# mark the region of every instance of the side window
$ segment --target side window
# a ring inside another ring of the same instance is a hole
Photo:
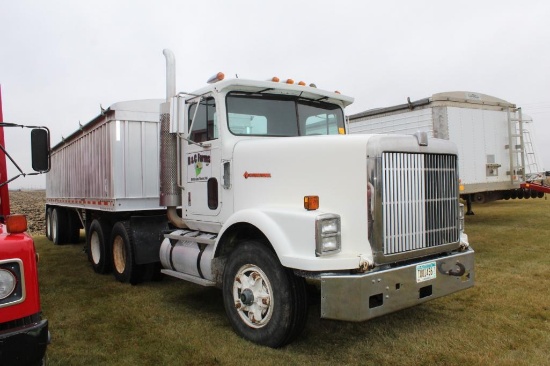
[[[327,135],[338,134],[338,120],[335,114],[318,114],[320,115],[311,116],[306,119],[305,126],[305,135]]]
[[[209,98],[201,99],[199,103],[192,104],[189,109],[188,120],[190,132],[189,136],[190,140],[197,142],[202,142],[217,139],[218,137],[218,128],[216,108],[214,98]]]

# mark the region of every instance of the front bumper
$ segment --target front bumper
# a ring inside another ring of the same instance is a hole
[[[41,320],[39,322],[3,331],[0,332],[0,365],[40,365],[44,357],[49,340],[48,320]]]
[[[467,251],[453,254],[431,260],[414,263],[399,267],[362,274],[348,275],[331,274],[321,276],[321,317],[331,319],[350,321],[363,321],[403,309],[474,286],[474,252],[470,247]],[[423,265],[428,265],[434,262],[437,269],[435,278],[417,283],[417,270]]]

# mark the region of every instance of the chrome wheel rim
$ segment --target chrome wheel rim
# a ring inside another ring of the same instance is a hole
[[[250,264],[246,264],[239,269],[235,277],[233,285],[233,295],[236,310],[240,317],[246,325],[252,328],[261,328],[267,325],[272,317],[274,304],[273,299],[273,292],[271,284],[265,273],[257,266]]]

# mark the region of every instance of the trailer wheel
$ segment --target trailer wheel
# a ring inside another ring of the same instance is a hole
[[[109,273],[111,269],[110,251],[108,247],[108,239],[110,235],[110,227],[105,223],[94,218],[90,226],[89,232],[86,236],[87,242],[87,248],[88,258],[92,264],[94,271],[101,274]]]
[[[46,209],[45,218],[45,228],[46,236],[48,240],[52,241],[52,236],[51,221],[52,209],[53,208],[49,207]]]
[[[275,348],[289,343],[300,334],[306,323],[308,306],[305,280],[294,275],[292,271],[283,267],[280,263],[275,253],[261,243],[251,241],[240,244],[230,255],[223,276],[223,295],[225,309],[230,322],[235,332],[244,338],[258,344]]]
[[[487,199],[487,194],[483,192],[479,192],[474,194],[474,201],[479,204],[481,204],[486,203]]]
[[[114,276],[119,282],[135,284],[140,282],[142,278],[143,266],[135,264],[135,255],[133,239],[130,229],[129,222],[124,221],[122,222],[118,222],[114,225],[111,237],[112,255],[112,265]]]
[[[51,239],[54,244],[59,245],[63,244],[67,242],[67,233],[66,229],[67,217],[65,209],[60,207],[56,207],[52,209],[51,218],[51,235],[52,239]]]

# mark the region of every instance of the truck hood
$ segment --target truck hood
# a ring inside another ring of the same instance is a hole
[[[335,135],[333,136],[317,136],[261,139],[241,141],[235,145],[233,155],[234,169],[232,173],[234,177],[235,211],[251,208],[270,208],[306,211],[303,206],[304,196],[319,196],[320,207],[318,213],[333,213],[341,216],[342,228],[342,239],[348,249],[353,247],[359,252],[364,248],[367,238],[367,143],[372,135]]]

